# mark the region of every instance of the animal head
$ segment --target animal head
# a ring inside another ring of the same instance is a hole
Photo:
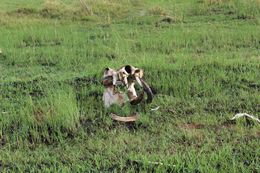
[[[134,78],[141,86],[140,78],[143,78],[143,75],[144,73],[142,69],[136,68],[135,67],[130,65],[128,65],[121,67],[118,71],[118,76],[119,80],[123,81],[125,85],[129,86],[128,85],[128,80],[126,79],[130,76],[134,77]]]

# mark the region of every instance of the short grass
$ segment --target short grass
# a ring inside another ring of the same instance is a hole
[[[0,171],[23,172],[37,171],[54,172],[260,172],[260,125],[242,118],[234,122],[229,120],[235,113],[244,112],[260,116],[260,2],[256,0],[153,0],[149,1],[141,0],[97,0],[86,0],[87,7],[79,1],[9,0],[1,0],[0,8],[0,75]],[[145,79],[151,86],[155,94],[154,102],[149,105],[142,104],[136,107],[126,105],[122,110],[115,106],[112,110],[105,110],[102,104],[102,96],[103,88],[101,84],[102,71],[106,66],[117,68],[125,64],[130,64],[145,69]],[[141,118],[136,123],[128,124],[113,122],[108,115],[113,110],[125,115],[135,111],[140,112]],[[160,106],[158,111],[152,113],[149,109]],[[158,165],[152,162],[163,163]]]

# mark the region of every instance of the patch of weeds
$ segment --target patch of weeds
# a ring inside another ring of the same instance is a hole
[[[188,129],[204,129],[205,127],[205,125],[203,124],[189,123],[185,124],[180,125],[181,128]]]
[[[213,98],[209,100],[205,106],[204,110],[208,112],[214,113],[218,113],[227,111],[227,107],[225,102],[227,102],[222,98]]]
[[[76,100],[75,94],[73,90],[72,89],[58,90],[60,89],[55,89],[52,91],[48,91],[46,96],[39,99],[35,100],[33,108],[35,118],[41,121],[38,121],[39,125],[43,125],[48,124],[53,129],[57,129],[62,128],[70,130],[72,130],[76,128],[78,123],[79,123],[79,113]]]
[[[58,46],[62,44],[63,40],[64,39],[55,38],[54,39],[46,40],[46,45],[53,46]]]
[[[259,6],[256,1],[247,2],[238,0],[239,1],[234,2],[229,0],[225,1],[220,1],[216,0],[212,1],[206,1],[208,0],[204,1],[200,1],[200,3],[196,4],[192,10],[191,11],[191,15],[224,15],[228,17],[229,16],[234,19],[245,20],[251,19],[255,19],[256,13],[257,15],[257,10]]]
[[[43,43],[41,39],[36,37],[30,36],[26,37],[25,37],[19,45],[20,48],[27,47],[39,47],[43,45]]]
[[[29,35],[29,36],[24,37],[22,41],[18,45],[19,48],[30,47],[35,47],[52,46],[59,46],[61,45],[63,41],[62,39],[54,38],[49,40],[40,38],[36,36]]]
[[[255,89],[260,91],[260,83],[258,83],[253,81],[247,80],[249,79],[242,78],[241,81],[243,83],[250,88]]]
[[[166,24],[171,24],[183,21],[179,18],[178,17],[166,16],[165,16],[165,17],[156,22],[155,25],[156,27],[163,26],[168,25]]]
[[[114,60],[118,58],[118,55],[115,53],[106,53],[105,57],[109,60]]]
[[[131,46],[131,50],[134,52],[140,52],[143,48],[142,43],[140,42],[136,42],[132,44],[134,45]]]
[[[120,17],[121,18],[127,16],[129,12],[129,9],[125,8],[124,5],[131,5],[129,4],[119,3],[115,1],[99,1],[94,4],[93,4],[92,8],[93,14],[98,16],[104,19],[101,20],[109,22],[112,18],[116,18]]]
[[[40,10],[39,13],[42,17],[47,18],[52,18],[59,19],[63,16],[63,12],[59,9],[55,8],[44,8]]]
[[[110,38],[110,35],[108,34],[91,34],[88,38],[91,40],[96,40],[101,39],[102,40]]]
[[[66,6],[61,3],[62,2],[56,1],[45,1],[44,4],[44,6],[39,12],[40,15],[45,18],[51,18],[60,19],[65,13],[64,14]]]
[[[192,115],[197,111],[198,111],[195,106],[194,103],[181,101],[177,101],[179,102],[174,103],[174,107],[173,105],[171,110],[170,108],[169,111],[175,114],[180,115],[187,116]]]
[[[84,76],[80,77],[77,77],[73,79],[68,80],[67,82],[69,83],[76,88],[80,88],[86,86],[97,85],[101,84],[101,80],[98,79],[97,76],[87,77],[89,76]]]
[[[56,56],[52,56],[41,54],[40,53],[37,57],[37,63],[43,66],[51,67],[55,66],[59,63],[59,59],[58,55]]]
[[[36,13],[36,9],[30,8],[20,8],[15,11],[19,14],[26,14],[24,15],[35,14]]]
[[[7,58],[7,55],[1,52],[1,48],[0,51],[0,62],[4,62]]]
[[[8,13],[9,14],[13,15],[13,14],[21,16],[28,15],[33,15],[37,14],[37,10],[33,8],[19,8],[15,10]]]
[[[148,12],[150,13],[148,14],[160,16],[164,16],[169,15],[167,11],[163,8],[159,6],[155,6],[155,7],[150,8]]]
[[[249,20],[256,19],[256,17],[252,15],[248,14],[239,14],[236,16],[237,17],[233,19],[244,20]]]
[[[258,110],[259,110],[259,99],[255,99],[249,96],[242,96],[241,94],[241,96],[233,98],[234,99],[231,99],[229,104],[227,108],[230,111],[228,112],[238,113],[245,112],[245,110],[247,111],[254,112]]]

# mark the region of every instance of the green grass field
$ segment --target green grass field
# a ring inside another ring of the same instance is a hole
[[[236,113],[245,112],[260,117],[260,0],[254,0],[84,0],[85,4],[80,1],[63,0],[1,0],[0,5],[0,152],[0,172],[172,172],[260,172],[260,123],[242,118],[235,121],[230,120]],[[114,108],[105,111],[102,100],[103,88],[101,82],[103,69],[107,67],[118,68],[127,64],[131,64],[145,70],[145,79],[151,86],[155,94],[152,104],[132,107],[127,104],[122,109]],[[131,124],[113,122],[108,115],[112,110],[124,114],[135,111],[140,112],[141,119]],[[149,109],[160,106],[158,111],[152,113]]]

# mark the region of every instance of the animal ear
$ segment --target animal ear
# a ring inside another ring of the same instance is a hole
[[[107,67],[106,66],[105,71],[109,71],[109,69],[111,68]]]

